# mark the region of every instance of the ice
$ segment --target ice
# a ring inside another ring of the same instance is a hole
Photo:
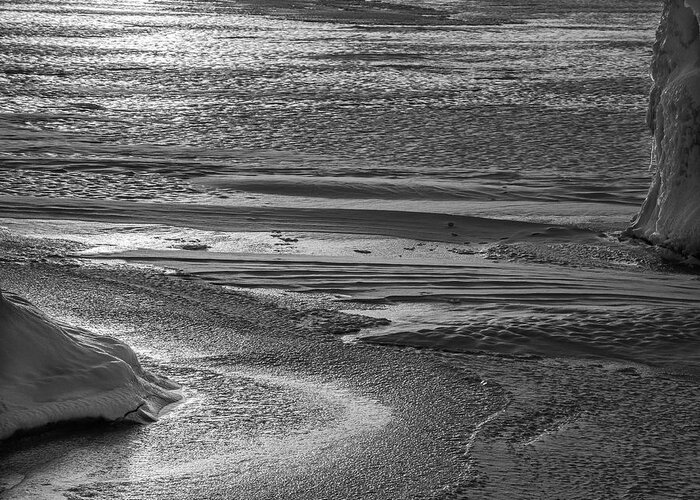
[[[7,438],[19,430],[26,430],[61,421],[84,419],[128,420],[145,423],[156,420],[161,409],[180,398],[177,384],[146,372],[140,365],[135,353],[126,345],[118,340],[64,324],[46,316],[28,301],[14,294],[0,291],[0,429],[0,439]]]
[[[647,198],[629,230],[631,234],[686,255],[697,255],[700,251],[700,139],[700,39],[699,30],[700,0],[667,0],[654,47],[654,55],[651,69],[654,82],[651,92],[648,116],[648,123],[653,135],[652,167],[653,177]]]

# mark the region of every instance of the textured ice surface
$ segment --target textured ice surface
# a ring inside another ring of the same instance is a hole
[[[56,321],[46,316],[30,303],[17,295],[5,293],[0,295],[0,402],[0,440],[18,431],[66,420],[97,418],[112,420],[123,419],[140,422],[154,421],[164,406],[180,398],[176,384],[150,374],[142,369],[133,351],[126,345],[110,337],[97,335]]]
[[[37,263],[29,266],[3,261],[0,265],[5,287],[20,291],[43,309],[77,324],[111,331],[145,354],[143,363],[184,383],[188,399],[154,425],[64,433],[56,431],[11,441],[0,447],[0,497],[22,499],[55,497],[92,498],[250,499],[254,498],[327,499],[592,498],[699,498],[700,470],[696,455],[700,438],[698,377],[680,376],[639,368],[636,363],[441,353],[434,350],[340,343],[333,334],[359,327],[355,318],[328,311],[300,309],[213,286],[125,268],[105,270]],[[625,316],[618,314],[620,320],[607,343],[601,334],[591,340],[601,347],[634,338],[626,332]],[[671,333],[681,313],[696,314],[697,307],[680,306],[673,313],[655,320],[654,325]],[[693,356],[696,339],[690,334],[676,342]],[[650,339],[649,348],[654,349],[660,339]],[[503,326],[519,326],[504,317]],[[534,330],[548,323],[524,325]],[[610,273],[611,287],[617,275]]]
[[[700,135],[700,41],[698,19],[700,12],[700,3],[696,1],[668,0],[665,5],[663,16],[657,35],[652,66],[654,85],[651,92],[648,120],[650,128],[654,136],[652,167],[654,172],[651,186],[646,200],[639,215],[631,227],[631,232],[635,235],[686,254],[697,254],[700,250]]]

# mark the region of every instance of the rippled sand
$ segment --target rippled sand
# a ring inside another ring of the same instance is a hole
[[[633,495],[679,498],[694,497],[700,472],[695,457],[700,429],[695,418],[700,407],[694,350],[683,351],[678,341],[692,347],[698,299],[693,277],[609,270],[596,288],[576,285],[600,273],[564,268],[482,263],[473,276],[455,275],[464,285],[489,290],[489,270],[500,268],[505,278],[517,269],[534,280],[528,286],[516,279],[493,290],[506,301],[484,307],[485,296],[462,297],[462,304],[441,312],[460,315],[464,325],[457,331],[446,330],[455,317],[445,317],[431,335],[443,335],[444,343],[432,339],[429,350],[342,342],[342,338],[393,326],[399,331],[410,315],[351,303],[363,316],[342,314],[332,296],[306,297],[245,293],[148,270],[77,266],[60,254],[79,251],[77,244],[4,235],[6,261],[2,263],[3,287],[20,292],[45,310],[70,323],[113,335],[135,347],[147,367],[184,385],[186,400],[154,425],[101,428],[59,428],[5,442],[0,453],[0,496],[7,499],[66,494],[74,498],[267,498],[386,498],[623,497]],[[544,294],[549,304],[562,285],[552,285],[550,297],[543,274],[558,275],[579,298],[565,297],[545,309],[529,302]],[[374,337],[373,342],[423,346],[417,336],[405,332]],[[461,349],[458,338],[470,340],[461,347],[473,354],[440,352]],[[506,294],[528,290],[527,300]],[[625,289],[624,295],[600,295],[616,289]],[[373,317],[392,317],[392,325]],[[410,264],[405,269],[419,280]]]
[[[697,350],[700,296],[697,273],[669,262],[659,251],[617,238],[646,193],[649,146],[644,124],[648,87],[647,64],[659,9],[657,1],[395,2],[156,2],[61,2],[44,0],[0,5],[0,130],[0,284],[70,324],[117,337],[135,348],[145,368],[182,384],[186,400],[151,426],[59,426],[4,441],[0,450],[0,498],[495,498],[694,498],[700,496]]]

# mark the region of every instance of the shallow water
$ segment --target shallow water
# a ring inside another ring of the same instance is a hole
[[[648,87],[647,66],[660,6],[657,1],[476,1],[334,2],[261,0],[254,3],[145,1],[93,2],[56,0],[0,3],[0,285],[22,294],[59,319],[122,339],[136,348],[148,368],[183,383],[187,400],[151,426],[92,430],[59,429],[5,443],[0,451],[0,497],[166,498],[689,498],[698,497],[698,295],[697,277],[664,264],[655,252],[614,238],[642,201],[648,184],[649,140],[644,124]]]
[[[326,498],[610,498],[640,495],[689,499],[697,495],[698,398],[696,377],[666,375],[628,361],[547,359],[453,354],[342,343],[330,333],[342,334],[360,326],[359,320],[298,302],[294,307],[213,287],[131,270],[97,270],[36,262],[31,266],[2,262],[4,287],[20,292],[49,313],[71,323],[117,336],[136,348],[148,368],[185,383],[186,401],[150,426],[57,429],[3,443],[0,453],[0,497],[9,498]]]
[[[5,286],[21,290],[48,311],[70,322],[124,338],[138,350],[148,367],[184,384],[186,400],[153,425],[80,432],[62,429],[5,443],[0,450],[0,498],[67,496],[109,498],[291,498],[346,497],[387,498],[393,495],[425,493],[468,475],[463,444],[473,423],[487,417],[503,403],[499,387],[485,388],[476,374],[434,360],[401,361],[406,355],[386,349],[346,349],[324,329],[306,325],[291,310],[221,290],[191,288],[187,283],[167,280],[150,291],[135,284],[147,275],[127,271],[128,275],[85,271],[45,267],[37,274],[13,265],[3,267]],[[439,398],[435,389],[448,384],[459,403]],[[472,414],[466,422],[459,410],[467,407]],[[113,307],[116,296],[122,296],[118,313]],[[63,307],[87,301],[90,307]],[[416,396],[433,405],[414,404]],[[420,384],[408,383],[412,378],[423,378]],[[394,385],[397,376],[408,382]]]
[[[650,48],[660,6],[654,1],[585,4],[578,2],[515,2],[491,8],[492,2],[424,2],[386,5],[361,2],[334,9],[307,1],[294,6],[281,0],[251,5],[222,2],[40,2],[2,3],[0,50],[3,62],[0,84],[1,167],[9,171],[0,180],[0,193],[118,199],[195,201],[198,191],[226,197],[238,191],[269,192],[269,182],[228,182],[191,185],[185,178],[213,174],[281,174],[305,177],[308,191],[311,177],[345,177],[349,188],[342,197],[384,198],[360,178],[385,180],[400,178],[415,186],[393,198],[442,198],[433,188],[435,182],[450,181],[458,199],[533,199],[607,201],[638,204],[646,191],[649,148],[644,124]],[[278,178],[277,190],[297,196],[300,182],[292,177],[287,185]],[[315,196],[339,196],[321,189]]]

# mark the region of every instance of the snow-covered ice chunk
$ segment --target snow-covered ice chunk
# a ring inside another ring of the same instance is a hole
[[[661,22],[657,34],[651,71],[654,83],[651,91],[648,118],[648,123],[653,135],[652,171],[653,177],[649,192],[640,212],[629,229],[630,234],[687,255],[700,255],[700,9],[700,0],[666,0]]]
[[[169,380],[150,374],[142,368],[134,352],[125,344],[111,337],[99,335],[51,319],[26,300],[16,295],[0,291],[0,439],[6,438],[19,430],[25,430],[56,422],[80,419],[130,420],[144,423],[155,420],[163,407],[180,399],[179,386]]]

